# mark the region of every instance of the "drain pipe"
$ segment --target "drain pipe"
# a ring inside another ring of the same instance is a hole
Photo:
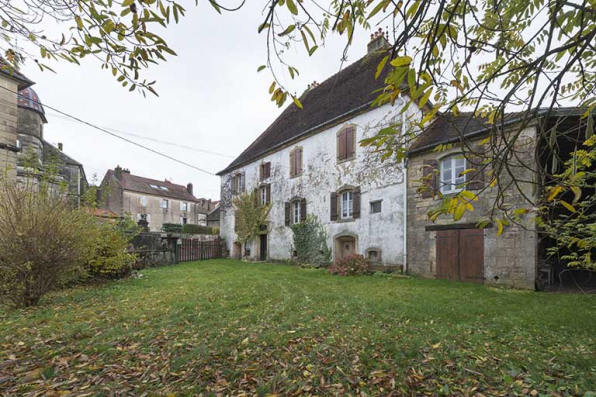
[[[402,160],[402,171],[404,176],[403,181],[404,185],[403,202],[404,207],[403,218],[403,240],[404,244],[403,251],[403,274],[407,273],[408,269],[407,241],[407,228],[408,204],[407,197],[408,187],[407,156],[406,159]],[[406,114],[402,113],[401,118],[402,123],[401,126],[401,131],[402,137],[404,136],[405,126],[405,115]]]

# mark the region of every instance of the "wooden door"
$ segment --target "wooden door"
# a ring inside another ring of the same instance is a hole
[[[463,229],[459,231],[459,277],[460,281],[479,283],[484,283],[484,231],[480,229]]]
[[[436,273],[437,278],[452,280],[459,280],[458,271],[458,230],[441,230],[436,232],[436,262],[437,266]]]
[[[264,234],[260,235],[260,260],[263,261],[267,260],[267,234]]]
[[[436,232],[436,278],[445,279],[458,281],[480,283],[484,283],[484,231],[479,229],[460,229],[456,230],[441,230]]]

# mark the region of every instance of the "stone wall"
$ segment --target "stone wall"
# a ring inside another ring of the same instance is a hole
[[[15,92],[19,89],[16,81],[0,72],[0,86],[9,90],[0,89],[0,175],[3,176],[6,170],[8,179],[12,181],[16,181],[16,166],[17,164],[15,151],[6,147],[16,148],[17,144],[17,95]]]
[[[489,187],[479,192],[479,200],[473,203],[474,211],[466,213],[460,221],[456,222],[450,216],[442,216],[433,223],[428,218],[428,211],[439,206],[443,200],[437,197],[423,198],[417,190],[422,184],[423,171],[425,160],[438,160],[461,151],[455,147],[449,150],[438,153],[431,150],[411,156],[408,165],[408,181],[407,193],[408,197],[407,230],[408,272],[426,277],[436,277],[436,231],[426,230],[430,226],[439,225],[474,224],[485,219],[493,208],[499,192],[497,187]],[[535,231],[527,230],[522,226],[513,224],[506,228],[502,235],[498,237],[496,227],[484,228],[484,284],[503,285],[518,288],[534,288],[536,273],[537,251],[538,238]],[[532,181],[535,175],[531,170],[534,166],[535,132],[534,126],[523,130],[516,146],[520,164],[512,166],[512,173],[521,180]],[[501,192],[505,194],[502,201],[515,207],[528,205],[516,188],[511,187]],[[536,197],[535,183],[520,183],[520,190],[529,197]],[[511,178],[506,174],[499,175],[501,186],[505,186]],[[470,144],[478,148],[479,142],[485,137],[481,137]],[[496,211],[496,217],[500,216],[500,212]]]
[[[177,238],[160,233],[146,232],[148,233],[141,233],[132,240],[132,244],[134,248],[134,252],[137,256],[137,268],[139,269],[156,266],[176,264],[176,242]]]

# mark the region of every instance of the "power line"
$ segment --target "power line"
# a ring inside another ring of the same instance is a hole
[[[37,101],[32,98],[27,99],[44,107],[52,110],[62,115],[70,118],[83,124],[129,143],[136,146],[168,159],[199,171],[216,177],[216,174],[180,160],[168,155],[148,147],[109,131],[106,129],[97,126],[91,123],[69,114],[51,106],[44,104],[39,101]],[[18,92],[14,91],[0,85],[0,89],[1,88],[14,94],[19,95]]]
[[[141,139],[152,141],[158,143],[198,152],[232,159],[235,157],[225,154],[189,146],[167,141],[162,140],[133,133],[124,131],[118,129],[107,127],[103,127],[113,132],[131,136]],[[72,121],[69,117],[65,117],[59,114],[49,113],[53,117],[57,117],[65,120]]]

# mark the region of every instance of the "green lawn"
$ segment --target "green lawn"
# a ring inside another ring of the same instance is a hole
[[[431,280],[372,277],[341,277],[328,275],[322,270],[305,270],[282,265],[252,264],[222,260],[191,263],[142,271],[145,277],[59,292],[43,300],[37,309],[0,313],[0,395],[66,395],[65,390],[75,395],[202,395],[266,395],[271,394],[362,395],[522,395],[579,395],[596,390],[596,296],[552,294],[497,289]]]

